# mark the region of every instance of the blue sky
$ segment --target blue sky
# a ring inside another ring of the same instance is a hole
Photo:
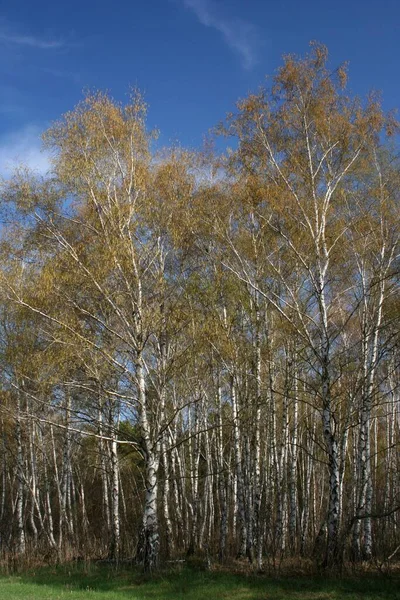
[[[350,88],[353,93],[364,95],[372,88],[382,90],[385,109],[399,106],[400,78],[400,0],[394,0],[281,0],[125,0],[113,1],[76,0],[52,2],[41,0],[3,0],[0,6],[0,173],[6,173],[15,160],[23,160],[40,170],[46,169],[46,157],[39,153],[39,133],[64,112],[73,108],[82,96],[83,89],[107,89],[116,99],[125,100],[131,85],[144,90],[149,106],[149,126],[160,128],[162,144],[179,141],[186,146],[195,147],[201,144],[204,134],[232,109],[236,100],[264,83],[266,74],[273,75],[281,63],[282,53],[307,53],[309,41],[315,39],[328,45],[333,68],[345,60],[350,61]]]

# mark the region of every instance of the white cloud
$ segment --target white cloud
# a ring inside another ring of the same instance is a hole
[[[77,84],[81,84],[81,78],[78,72],[75,72],[58,69],[45,67],[41,67],[40,70],[47,75],[57,78],[62,79],[67,79],[72,81]]]
[[[3,46],[8,46],[21,49],[26,48],[26,49],[53,50],[65,47],[65,41],[61,39],[53,39],[41,36],[33,35],[14,23],[12,23],[5,18],[0,16],[0,44]]]
[[[40,49],[55,49],[63,47],[64,43],[60,40],[47,40],[32,36],[27,35],[11,34],[4,32],[0,32],[0,42],[16,45],[23,46]]]
[[[29,125],[22,129],[5,135],[0,138],[0,175],[7,178],[11,175],[15,168],[21,165],[26,166],[39,174],[45,174],[49,169],[50,165],[49,156],[42,150],[41,137],[40,139],[41,131],[37,126]]]
[[[217,30],[222,36],[225,42],[233,51],[239,55],[242,64],[245,69],[250,69],[257,63],[256,47],[258,43],[257,29],[254,25],[244,20],[226,17],[217,14],[215,4],[209,0],[182,0],[185,7],[193,11],[200,23],[205,26]]]

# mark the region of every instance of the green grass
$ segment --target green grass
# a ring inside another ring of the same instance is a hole
[[[117,571],[92,565],[86,568],[74,567],[41,568],[16,575],[0,576],[0,600],[184,600],[362,600],[400,600],[400,580],[396,578],[368,577],[356,578],[312,578],[308,577],[294,578],[290,577],[278,579],[264,576],[250,576],[216,572],[204,572],[187,569],[156,576],[152,579],[146,578],[133,570]]]

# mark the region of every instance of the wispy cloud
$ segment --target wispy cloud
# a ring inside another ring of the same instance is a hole
[[[225,42],[235,53],[239,55],[242,65],[246,69],[250,69],[257,63],[257,53],[258,39],[257,28],[252,24],[239,18],[233,18],[218,14],[216,4],[210,0],[183,0],[184,6],[192,11],[202,25],[215,29],[221,34]]]
[[[32,36],[26,35],[11,34],[1,31],[0,32],[0,42],[21,46],[39,49],[55,49],[60,48],[64,46],[64,42],[60,40],[47,40]]]
[[[22,164],[27,167],[40,174],[44,174],[49,170],[50,164],[49,157],[42,150],[41,138],[40,137],[41,131],[37,126],[29,125],[21,129],[4,135],[0,137],[0,175],[7,178],[11,175],[15,168]]]
[[[81,78],[79,73],[77,72],[68,71],[60,69],[51,68],[43,67],[39,70],[42,72],[53,77],[61,79],[67,79],[72,81],[77,84],[81,83]]]
[[[47,36],[35,35],[30,32],[26,31],[26,29],[11,22],[4,18],[0,18],[0,44],[4,46],[10,46],[18,48],[45,50],[51,50],[63,48],[66,44],[63,39],[58,39],[50,38]]]

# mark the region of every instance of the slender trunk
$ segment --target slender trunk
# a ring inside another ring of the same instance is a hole
[[[292,412],[292,419],[289,468],[289,522],[288,526],[289,532],[289,540],[290,550],[293,555],[296,551],[296,544],[297,538],[296,534],[297,528],[297,515],[298,511],[297,504],[297,482],[298,430],[298,377],[296,365],[294,363],[293,370],[293,389]]]
[[[6,498],[7,474],[7,469],[6,448],[7,450],[6,433],[4,427],[4,421],[2,418],[1,422],[2,428],[2,483],[1,487],[0,508],[0,522],[2,522],[4,517],[5,512]]]
[[[53,427],[54,426],[50,425],[50,432],[52,449],[52,453],[54,472],[54,476],[57,492],[58,503],[59,511],[59,527],[57,548],[59,557],[59,560],[61,557],[61,553],[63,542],[63,530],[61,516],[63,501],[62,496],[63,496],[58,467],[57,460],[57,456],[56,445],[54,435]]]
[[[61,483],[60,488],[60,503],[59,526],[59,552],[62,553],[62,546],[64,542],[64,534],[69,530],[68,515],[67,511],[68,505],[69,480],[70,466],[70,452],[71,446],[70,421],[71,399],[69,393],[66,394],[65,415],[65,433],[63,450],[62,461]],[[53,444],[53,451],[55,455],[55,447]],[[54,455],[55,464],[56,466],[56,460]]]
[[[157,504],[159,457],[159,451],[157,444],[153,444],[151,437],[150,425],[147,412],[148,411],[143,362],[139,355],[136,366],[137,374],[139,396],[140,414],[140,421],[143,439],[145,463],[145,501],[143,519],[143,525],[142,548],[139,550],[143,557],[144,571],[150,572],[157,568],[159,559],[159,530]]]
[[[217,395],[217,416],[218,420],[217,451],[218,479],[219,504],[220,508],[220,524],[219,547],[219,559],[222,563],[226,557],[226,549],[228,530],[227,497],[224,457],[223,432],[222,403],[222,392],[220,383],[218,380]]]
[[[375,319],[372,329],[368,319],[368,309],[367,288],[364,276],[363,280],[364,294],[364,300],[362,321],[363,327],[363,376],[361,416],[358,453],[359,475],[359,490],[357,510],[357,516],[371,513],[372,509],[371,438],[371,415],[378,355],[379,332],[382,318],[385,283],[384,277],[381,281],[377,303]],[[353,551],[356,559],[362,558],[368,560],[372,557],[372,525],[370,516],[365,518],[356,520],[353,532]],[[362,548],[360,537],[361,527],[363,527],[363,543]]]
[[[40,512],[39,493],[37,474],[35,450],[34,444],[35,430],[35,426],[33,421],[29,419],[28,426],[29,456],[30,478],[31,506],[29,513],[29,521],[33,536],[34,547],[37,548],[38,540],[38,531],[35,520],[35,511],[37,511],[37,516],[40,522],[43,522]],[[32,411],[27,401],[27,412]]]
[[[261,318],[258,293],[256,291],[255,300],[255,310],[256,316],[254,345],[255,363],[255,386],[254,443],[254,495],[253,499],[254,513],[254,521],[253,526],[257,564],[258,569],[262,570],[262,555],[263,537],[261,527],[261,503],[262,499],[261,490],[261,409],[262,395],[261,372]]]
[[[199,402],[196,401],[194,407],[194,423],[193,427],[194,431],[194,435],[190,441],[189,458],[191,486],[192,492],[191,512],[192,518],[192,525],[191,529],[189,553],[192,554],[198,549],[199,517],[199,508],[200,504],[199,487],[199,467],[200,461],[202,434],[198,433],[201,428],[199,412]]]
[[[119,418],[119,408],[116,409],[117,414],[115,414],[115,407],[111,405],[110,410],[110,425],[109,423],[111,441],[110,445],[111,467],[112,493],[111,492],[112,519],[110,557],[116,560],[118,560],[120,553],[120,519],[119,500],[120,496],[119,479],[118,441],[117,430],[118,432]]]
[[[332,409],[331,384],[331,355],[328,311],[326,299],[326,278],[329,262],[325,243],[323,243],[322,248],[318,248],[318,264],[316,284],[316,289],[320,314],[321,345],[319,349],[319,358],[321,373],[322,424],[324,438],[328,456],[328,466],[329,480],[328,525],[327,547],[325,561],[325,566],[330,567],[334,566],[339,560],[339,534],[340,512],[340,467],[335,416]],[[322,215],[321,231],[325,231],[325,214]]]
[[[43,470],[44,490],[44,494],[45,514],[47,518],[48,526],[48,536],[50,545],[52,549],[57,549],[57,544],[55,538],[54,531],[54,527],[52,506],[50,494],[50,487],[48,475],[48,467],[47,462],[48,458],[45,452],[43,450]],[[40,441],[43,448],[43,432],[39,428]]]
[[[232,411],[234,435],[234,444],[235,470],[237,485],[237,495],[238,513],[240,529],[239,534],[239,548],[238,555],[243,557],[246,553],[247,533],[245,509],[245,496],[242,465],[241,438],[239,424],[237,396],[234,381],[232,376],[231,381],[231,389]]]
[[[166,443],[165,439],[166,435],[163,436],[161,449],[163,470],[164,472],[164,481],[162,502],[163,504],[163,513],[165,526],[166,542],[166,557],[170,558],[174,550],[174,544],[172,522],[170,514],[170,466],[167,453]]]
[[[314,453],[316,424],[316,419],[310,410],[310,422],[306,424],[305,441],[306,452],[304,458],[304,472],[302,496],[303,498],[303,505],[301,515],[301,528],[300,551],[301,556],[305,556],[309,533],[310,515],[315,513],[314,485],[312,488],[313,462],[312,458]]]
[[[172,494],[175,518],[179,528],[178,545],[184,549],[187,547],[187,528],[186,524],[187,520],[183,516],[182,501],[183,493],[180,493],[179,486],[180,477],[177,468],[177,462],[176,458],[177,450],[175,447],[171,454],[171,460],[170,471],[172,479]],[[174,444],[173,439],[170,443]]]
[[[17,394],[17,407],[15,433],[16,437],[17,453],[17,489],[16,512],[17,538],[16,536],[16,553],[19,555],[23,555],[26,550],[26,541],[24,523],[23,507],[24,505],[24,467],[23,446],[21,422],[21,409],[19,392]]]
[[[110,504],[109,481],[107,462],[107,458],[103,436],[103,408],[101,402],[100,392],[98,398],[98,424],[99,446],[100,469],[102,488],[102,497],[103,519],[106,525],[106,542],[108,545],[111,535],[111,517]]]

